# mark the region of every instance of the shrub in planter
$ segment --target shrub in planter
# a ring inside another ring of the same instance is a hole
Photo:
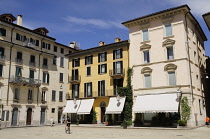
[[[186,120],[178,120],[179,127],[180,126],[186,126],[187,122]]]

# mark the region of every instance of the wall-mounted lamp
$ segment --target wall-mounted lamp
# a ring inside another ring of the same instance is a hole
[[[181,88],[182,87],[178,87],[176,91],[177,97],[178,99],[181,95],[181,91],[182,93]]]
[[[120,100],[120,96],[121,95],[117,94],[116,99],[119,103]]]

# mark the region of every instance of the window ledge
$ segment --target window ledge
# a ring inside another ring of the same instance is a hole
[[[150,40],[145,41],[141,42],[141,44],[150,43]]]
[[[41,83],[44,85],[49,85],[49,83]]]
[[[60,68],[64,68],[64,66],[60,66]]]
[[[174,35],[170,36],[164,37],[162,38],[164,39],[174,38]]]
[[[173,62],[177,61],[175,59],[172,59],[164,61],[164,63]]]
[[[63,100],[59,100],[59,102],[63,102]]]
[[[99,73],[99,75],[102,75],[107,73]]]
[[[152,65],[150,64],[152,63],[146,63],[142,64],[142,66]]]
[[[63,81],[59,81],[59,83],[65,83]]]

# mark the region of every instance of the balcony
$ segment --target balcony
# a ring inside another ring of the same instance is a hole
[[[29,66],[34,67],[36,66],[36,63],[34,62],[29,62]]]
[[[77,75],[73,76],[69,76],[69,82],[72,83],[79,83],[81,79],[81,76]]]
[[[117,69],[109,70],[109,75],[114,78],[119,78],[124,77],[125,73],[125,69],[124,68],[121,68]]]
[[[23,64],[23,60],[21,59],[16,58],[16,61],[15,61],[17,64],[22,65]]]
[[[44,69],[48,69],[48,65],[42,65],[43,70]]]
[[[17,76],[19,77],[12,76],[11,78],[10,76],[9,83],[16,85],[28,86],[32,86],[39,87],[41,85],[41,81],[37,79],[29,78],[21,77]]]

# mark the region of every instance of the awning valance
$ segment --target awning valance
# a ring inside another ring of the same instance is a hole
[[[77,112],[77,114],[90,114],[90,112],[92,108],[94,101],[94,99],[83,99],[85,100],[81,100],[81,103],[79,108]]]
[[[74,103],[74,100],[68,100],[65,108],[63,111],[63,113],[77,113],[77,111],[80,105],[81,100],[76,100]]]
[[[108,114],[121,114],[122,111],[124,106],[125,101],[125,97],[120,97],[119,101],[117,101],[116,97],[111,97],[113,98],[110,98],[108,106],[105,113]]]
[[[145,113],[162,112],[178,112],[178,108],[179,102],[177,100],[177,96],[174,92],[173,94],[159,94],[147,95],[137,96],[136,101],[134,104],[133,112],[136,113]]]

